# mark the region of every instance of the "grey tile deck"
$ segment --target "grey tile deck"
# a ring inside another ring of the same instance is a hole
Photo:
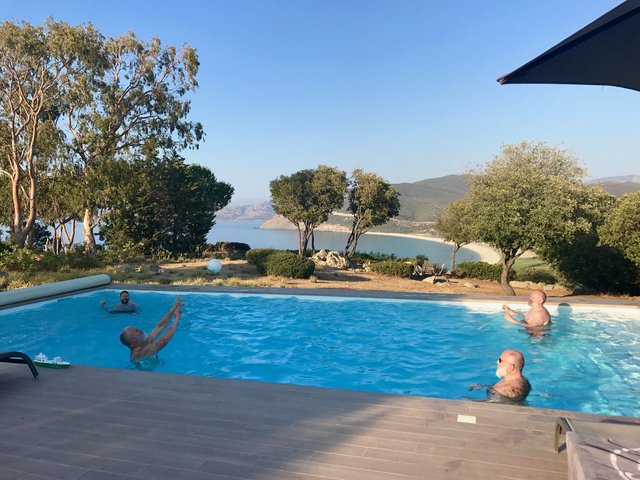
[[[4,364],[0,366],[0,479],[154,479],[220,480],[231,479],[342,479],[347,480],[492,479],[566,480],[566,454],[557,454],[551,449],[555,418],[564,412],[519,407],[210,378],[72,366],[69,370],[40,369],[40,377],[33,380],[26,366]],[[457,414],[476,415],[477,425],[457,423]]]

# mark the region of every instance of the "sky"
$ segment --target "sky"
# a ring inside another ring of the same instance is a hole
[[[496,78],[521,66],[620,3],[616,0],[271,0],[96,1],[4,0],[0,14],[3,19],[39,24],[48,16],[74,25],[91,22],[107,37],[133,31],[140,39],[160,38],[164,45],[189,45],[197,50],[201,64],[198,76],[199,88],[192,97],[191,119],[203,123],[206,137],[198,150],[182,152],[187,161],[204,165],[235,188],[233,203],[246,203],[269,198],[269,183],[272,179],[321,164],[335,166],[350,173],[355,167],[379,174],[392,183],[411,182],[463,172],[491,161],[505,144],[537,140],[572,151],[588,169],[588,178],[640,174],[640,93],[613,87],[549,85],[498,85]]]

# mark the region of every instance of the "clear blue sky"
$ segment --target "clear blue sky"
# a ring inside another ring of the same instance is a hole
[[[193,96],[192,119],[203,122],[207,136],[199,151],[184,153],[188,161],[204,164],[236,188],[235,201],[268,197],[268,182],[279,175],[327,163],[349,171],[357,167],[380,174],[392,182],[409,182],[456,173],[491,160],[504,144],[526,140],[543,141],[573,150],[587,167],[591,178],[640,173],[640,93],[612,87],[541,85],[498,85],[496,78],[515,69],[621,2],[614,0],[439,0],[326,0],[98,1],[4,0],[2,18],[39,23],[48,16],[74,24],[92,22],[106,35],[115,36],[131,30],[144,40],[156,35],[166,44],[188,44],[197,49],[201,63],[198,92]]]

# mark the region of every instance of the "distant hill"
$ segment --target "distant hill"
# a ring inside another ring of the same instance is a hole
[[[449,175],[442,177],[427,179],[412,183],[401,183],[393,185],[400,194],[401,211],[397,219],[411,221],[428,222],[435,221],[439,213],[451,202],[464,196],[468,189],[468,175]]]
[[[609,194],[619,197],[625,194],[640,191],[640,175],[626,175],[628,176],[606,177],[590,180],[586,183],[601,185]]]
[[[399,231],[404,232],[427,231],[430,227],[429,223],[435,221],[439,213],[451,202],[464,196],[468,189],[468,175],[448,175],[441,177],[427,179],[411,183],[403,183],[393,184],[400,194],[401,211],[398,217],[388,224],[374,229],[380,231]],[[221,210],[216,214],[219,220],[233,221],[254,220],[270,220],[276,215],[269,202],[261,202],[251,205],[231,205]],[[630,192],[640,191],[640,175],[630,175],[622,177],[610,177],[590,180],[586,183],[602,185],[605,190],[611,194],[618,197]],[[344,209],[330,217],[328,229],[341,227],[345,229],[350,226],[351,218]],[[267,224],[267,228],[281,228],[282,222],[275,221],[271,224]]]
[[[271,206],[270,202],[261,202],[256,204],[246,205],[230,205],[222,209],[216,213],[216,220],[229,221],[266,220],[272,218],[275,214],[275,212]]]

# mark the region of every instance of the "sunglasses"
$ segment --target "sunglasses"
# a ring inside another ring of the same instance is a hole
[[[498,360],[498,364],[505,363],[511,365],[515,367],[515,363],[514,365],[513,363],[502,360],[501,357]]]

